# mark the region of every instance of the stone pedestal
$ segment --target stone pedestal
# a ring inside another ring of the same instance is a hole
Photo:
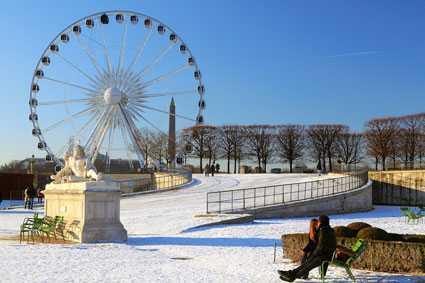
[[[75,182],[77,183],[54,184],[48,184],[43,192],[45,196],[45,215],[53,217],[62,215],[67,222],[67,239],[70,240],[80,242],[119,241],[127,241],[127,233],[120,221],[120,199],[121,193],[117,183],[109,182]]]

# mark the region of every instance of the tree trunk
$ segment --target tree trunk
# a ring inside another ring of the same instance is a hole
[[[258,173],[262,173],[261,164],[261,158],[257,156],[258,160],[259,170],[260,172]]]
[[[293,173],[293,166],[292,165],[293,161],[291,160],[289,160],[290,169],[290,173]]]
[[[227,165],[227,173],[230,174],[230,161],[231,157],[229,152],[227,156],[228,159],[227,162],[228,160]]]
[[[378,171],[378,164],[379,162],[378,157],[375,157],[375,171]]]
[[[329,172],[332,172],[332,158],[330,154],[328,154],[329,168]]]
[[[386,157],[384,156],[382,156],[382,163],[383,171],[387,170],[386,169],[385,164]]]

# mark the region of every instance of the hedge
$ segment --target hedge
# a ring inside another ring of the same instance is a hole
[[[373,256],[373,271],[396,273],[425,273],[425,243],[397,242],[391,241],[367,240],[369,246],[362,255],[352,265],[353,268],[371,270],[372,262],[372,254]],[[284,257],[288,258],[300,263],[302,255],[298,248],[304,247],[308,242],[308,234],[284,234],[282,237],[282,244]],[[356,238],[349,238],[337,237],[337,244],[347,247],[351,247],[357,240]]]

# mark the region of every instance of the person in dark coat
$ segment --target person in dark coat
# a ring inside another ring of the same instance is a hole
[[[319,161],[317,165],[317,170],[318,176],[321,176],[321,172],[322,168],[320,161]]]
[[[301,262],[302,263],[303,263],[311,256],[317,245],[318,239],[317,227],[318,219],[313,218],[310,222],[309,239],[309,241],[305,248],[301,248],[302,253],[303,251],[303,256]],[[307,279],[309,274],[308,272],[300,279]]]
[[[210,168],[210,172],[212,177],[214,177],[215,170],[215,166],[214,163],[213,163]]]
[[[27,193],[29,202],[28,204],[28,208],[32,210],[33,208],[34,199],[37,193],[37,192],[33,186],[31,185],[28,189]]]
[[[329,217],[325,215],[319,216],[318,227],[318,242],[316,247],[310,257],[306,258],[308,259],[298,267],[292,270],[286,271],[278,270],[279,275],[281,280],[289,282],[293,282],[296,278],[301,278],[307,274],[312,269],[321,265],[323,261],[328,260],[330,261],[336,248],[336,238],[335,234],[333,230],[329,224]]]

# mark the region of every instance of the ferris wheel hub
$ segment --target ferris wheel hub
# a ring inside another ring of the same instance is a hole
[[[117,104],[121,101],[122,97],[122,95],[120,91],[117,88],[113,87],[114,88],[109,88],[105,91],[104,95],[104,99],[107,104],[113,105]]]

